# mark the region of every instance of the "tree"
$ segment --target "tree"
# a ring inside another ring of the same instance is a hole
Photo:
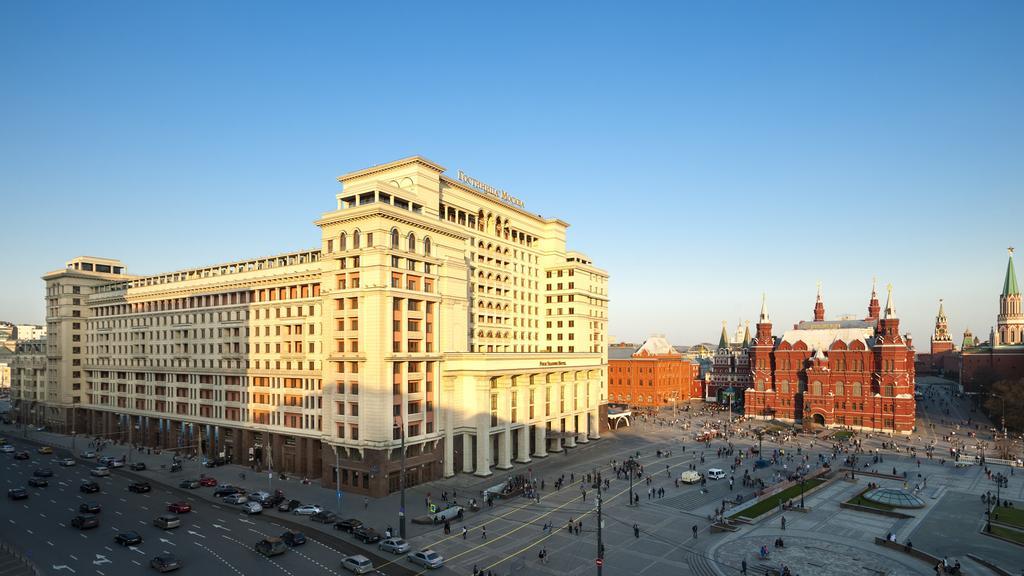
[[[1024,430],[1024,378],[997,380],[988,389],[991,394],[985,397],[984,406],[992,421],[999,427],[1005,411],[1005,424],[1008,429],[1017,431]]]

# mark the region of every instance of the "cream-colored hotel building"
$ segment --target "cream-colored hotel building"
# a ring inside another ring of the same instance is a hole
[[[342,490],[378,495],[399,489],[402,426],[406,437],[408,485],[464,472],[481,476],[598,438],[607,396],[607,274],[583,254],[566,250],[566,222],[528,213],[520,200],[461,173],[451,178],[442,166],[418,156],[343,175],[335,209],[314,222],[323,232],[320,248],[150,276],[131,276],[120,261],[80,256],[45,276],[48,331],[46,377],[15,381],[15,402],[22,417],[63,429],[155,446],[171,447],[321,480],[327,486],[339,479]]]

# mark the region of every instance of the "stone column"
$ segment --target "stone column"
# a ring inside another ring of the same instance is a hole
[[[473,473],[473,462],[472,439],[472,435],[465,433],[459,436],[463,440],[462,461],[462,471],[465,473]]]
[[[511,431],[507,427],[499,433],[498,452],[498,458],[496,466],[499,469],[506,470],[512,467],[511,463],[512,441]]]
[[[567,435],[566,438],[565,447],[572,448],[576,447],[576,434],[577,434],[575,418],[575,414],[567,414],[565,417],[566,426],[565,430]]]
[[[543,458],[547,456],[547,445],[546,426],[544,422],[538,422],[535,426],[535,438],[536,452],[534,453],[534,457]],[[529,444],[527,441],[526,448],[528,451]]]
[[[598,407],[594,407],[589,410],[588,417],[590,424],[590,438],[595,440],[600,439],[600,416]]]
[[[515,432],[518,436],[518,453],[516,459],[517,463],[527,463],[531,461],[529,453],[529,426],[525,424]]]
[[[443,467],[443,476],[447,478],[454,476],[454,439],[449,414],[452,408],[445,408],[445,420],[444,449],[443,458],[444,462]]]
[[[491,476],[490,463],[490,393],[489,388],[481,388],[476,391],[477,398],[476,405],[477,415],[476,430],[476,466],[473,474],[479,476]]]

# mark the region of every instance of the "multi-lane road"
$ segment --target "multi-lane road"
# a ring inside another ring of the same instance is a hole
[[[339,568],[343,555],[360,552],[355,546],[330,537],[320,538],[307,529],[308,543],[269,559],[254,551],[254,545],[267,536],[278,536],[296,523],[313,526],[308,520],[275,512],[246,516],[240,507],[213,503],[192,494],[153,483],[152,492],[139,494],[128,491],[129,484],[141,479],[122,469],[113,470],[109,477],[91,477],[89,471],[96,463],[82,460],[74,467],[60,467],[56,460],[64,454],[43,455],[38,453],[35,446],[8,439],[20,450],[30,451],[31,460],[15,460],[12,454],[0,454],[4,500],[0,503],[0,537],[24,552],[47,574],[113,576],[156,572],[149,566],[152,557],[170,553],[183,561],[184,567],[177,573],[220,574],[239,576],[269,573],[340,576],[349,573]],[[166,512],[169,503],[187,500],[192,505],[192,512],[180,514],[182,525],[174,530],[163,530],[153,526],[153,520]],[[101,506],[99,527],[85,530],[76,529],[70,525],[83,502],[95,502]],[[54,473],[46,487],[33,488],[27,483],[37,468],[50,468]],[[115,543],[115,535],[127,531],[136,531],[144,540],[139,546],[125,547]],[[30,496],[25,500],[7,499],[7,489],[18,487],[28,488]],[[98,493],[82,493],[79,486],[86,481],[98,482],[102,490]],[[396,562],[386,572],[390,575],[411,573],[406,567]],[[212,487],[197,490],[212,492]]]

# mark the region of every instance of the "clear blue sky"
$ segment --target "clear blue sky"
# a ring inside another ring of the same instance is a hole
[[[717,339],[721,319],[756,318],[761,292],[766,290],[777,329],[811,315],[817,279],[823,280],[827,313],[865,313],[872,274],[896,287],[897,311],[922,350],[943,297],[957,341],[965,325],[984,337],[995,320],[1009,244],[1024,247],[1024,33],[1024,2],[923,2],[479,3],[427,3],[7,2],[0,4],[0,192],[0,319],[41,323],[44,313],[41,274],[80,254],[120,258],[137,274],[153,273],[318,246],[315,218],[333,206],[338,174],[416,153],[510,191],[533,211],[569,221],[570,244],[611,272],[610,335],[623,340],[664,332],[675,344]]]

